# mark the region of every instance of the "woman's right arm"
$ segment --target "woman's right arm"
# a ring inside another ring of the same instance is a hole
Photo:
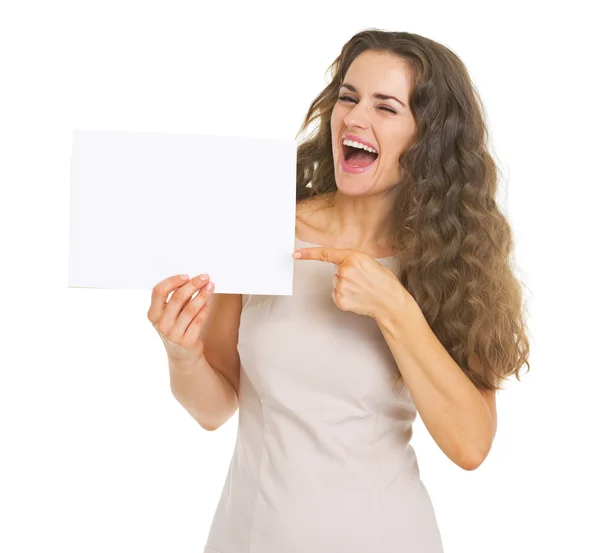
[[[202,281],[197,277],[186,282],[171,277],[161,282],[154,288],[148,317],[159,334],[167,350],[171,390],[175,398],[205,430],[215,430],[231,418],[238,408],[240,361],[237,349],[238,333],[242,307],[242,296],[235,294],[213,294],[207,281]],[[169,292],[173,292],[171,299],[167,301]],[[195,298],[191,299],[194,292],[198,292]]]
[[[177,400],[205,430],[215,430],[230,419],[238,409],[238,402],[240,371],[240,360],[237,348],[242,302],[241,295],[227,294],[214,294],[211,300],[209,312],[201,331],[201,338],[204,344],[204,355],[195,368],[186,370],[185,366],[169,363],[171,390]]]

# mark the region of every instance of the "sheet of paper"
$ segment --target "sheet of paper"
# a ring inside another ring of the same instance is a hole
[[[211,136],[184,134],[75,130],[74,134],[71,173],[69,268],[68,286],[113,289],[152,289],[157,283],[171,275],[209,273],[218,293],[292,295],[295,235],[296,145],[294,139],[273,139]]]

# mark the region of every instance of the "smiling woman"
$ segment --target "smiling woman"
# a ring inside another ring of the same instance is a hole
[[[372,195],[397,183],[400,178],[400,167],[398,158],[414,135],[416,126],[411,110],[407,108],[411,77],[407,64],[399,56],[383,51],[367,50],[359,55],[350,66],[339,88],[337,101],[331,112],[332,149],[337,189],[351,195],[370,193]],[[348,175],[361,175],[360,179]]]
[[[449,49],[432,40],[412,33],[370,30],[359,33],[347,42],[330,68],[331,82],[312,102],[298,136],[314,122],[319,123],[315,134],[298,144],[297,197],[299,207],[307,203],[326,211],[321,220],[311,214],[311,224],[322,227],[324,219],[339,221],[358,210],[356,201],[368,206],[376,237],[385,236],[390,249],[402,252],[402,262],[395,271],[400,282],[416,301],[440,342],[477,388],[493,391],[501,389],[502,381],[515,374],[518,379],[521,367],[529,364],[529,343],[521,286],[509,262],[514,245],[511,227],[496,203],[497,168],[486,144],[488,134],[480,98],[462,61]],[[366,144],[378,153],[377,158],[352,155],[346,145]],[[328,234],[337,233],[342,225],[333,226]]]
[[[369,30],[352,37],[332,66],[332,81],[311,104],[300,133],[314,120],[318,130],[298,145],[296,246],[293,296],[217,296],[209,309],[204,291],[194,305],[183,306],[183,294],[178,294],[179,356],[189,353],[184,344],[194,344],[202,358],[195,368],[171,371],[178,396],[204,428],[215,430],[239,408],[239,435],[205,548],[205,553],[299,553],[312,552],[443,553],[442,541],[432,503],[423,483],[411,438],[417,411],[437,444],[452,462],[467,471],[479,467],[491,449],[496,427],[495,394],[504,379],[516,374],[529,355],[519,285],[508,264],[512,247],[511,229],[495,203],[496,169],[485,143],[486,129],[477,94],[460,59],[447,48],[420,35]],[[155,320],[164,309],[163,295],[157,294]]]

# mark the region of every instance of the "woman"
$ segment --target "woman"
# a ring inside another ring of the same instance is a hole
[[[156,285],[148,315],[167,347],[173,395],[206,430],[217,429],[239,409],[238,440],[205,548],[205,553],[339,553],[440,553],[442,546],[436,518],[410,442],[416,410],[443,453],[466,471],[478,467],[490,451],[496,428],[495,391],[528,360],[529,349],[520,286],[510,269],[511,229],[495,203],[497,170],[486,148],[486,129],[478,96],[461,61],[450,50],[419,35],[368,30],[352,37],[332,66],[332,81],[312,103],[300,133],[316,122],[316,130],[298,146],[295,290],[292,297],[220,295],[202,275],[184,283],[177,275]]]

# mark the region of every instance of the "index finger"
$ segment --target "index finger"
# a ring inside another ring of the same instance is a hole
[[[175,275],[170,277],[169,277],[160,282],[153,288],[151,296],[151,304],[148,313],[148,318],[151,320],[159,317],[163,310],[170,293],[179,288],[189,280],[189,275]]]
[[[340,265],[347,261],[352,254],[352,251],[333,248],[319,247],[315,247],[311,248],[302,248],[295,251],[293,257],[297,259],[308,260],[313,260],[329,262]]]

